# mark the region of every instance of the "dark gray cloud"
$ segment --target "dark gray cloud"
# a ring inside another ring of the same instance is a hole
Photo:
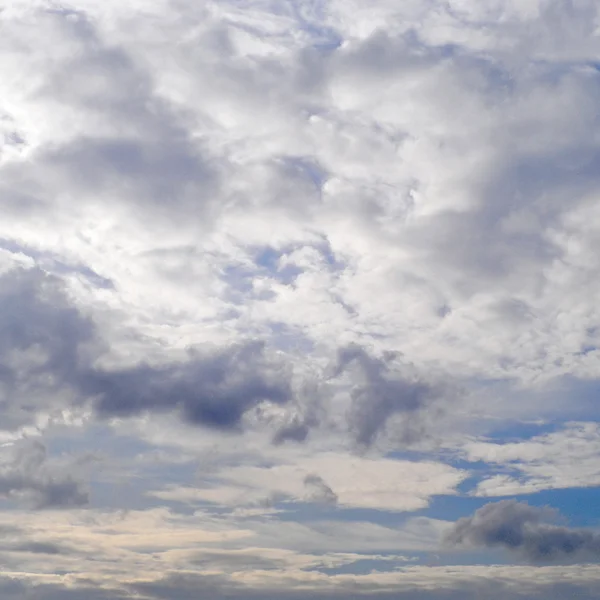
[[[304,482],[305,485],[309,493],[307,500],[327,504],[337,504],[338,500],[338,496],[326,482],[318,475],[314,474],[310,474],[305,477]]]
[[[81,353],[87,344],[93,341],[95,331],[93,324],[68,302],[58,278],[46,274],[38,269],[25,270],[18,269],[0,276],[0,372],[0,406],[4,413],[1,427],[9,429],[20,424],[29,422],[40,408],[50,409],[49,396],[75,381],[81,368]]]
[[[78,507],[88,504],[89,500],[89,495],[82,484],[61,468],[49,464],[45,447],[39,442],[26,442],[17,446],[6,464],[0,466],[0,496],[11,499],[15,498],[23,499],[35,509],[48,509]]]
[[[281,444],[289,441],[301,443],[306,441],[312,429],[317,428],[323,421],[325,417],[325,412],[322,401],[322,394],[317,385],[313,385],[314,382],[305,382],[304,390],[295,397],[295,412],[281,425],[279,425],[273,437],[273,444]]]
[[[100,369],[93,362],[106,351],[105,343],[93,322],[71,304],[63,289],[62,279],[38,269],[18,269],[0,277],[0,378],[5,393],[2,408],[5,415],[4,426],[9,429],[33,421],[38,411],[52,409],[47,399],[51,394],[58,407],[91,400],[98,414],[106,418],[139,414],[148,411],[177,411],[186,422],[226,430],[239,428],[245,414],[265,400],[281,405],[288,404],[293,400],[290,365],[273,357],[263,341],[243,341],[218,349],[206,348],[189,352],[185,360],[157,365],[140,364],[120,369]],[[377,359],[361,347],[351,346],[340,351],[333,373],[334,379],[349,374],[351,382],[351,405],[347,416],[350,433],[360,446],[371,445],[393,415],[402,415],[392,433],[404,443],[410,444],[422,439],[427,428],[423,417],[440,393],[433,384],[394,371],[392,354]],[[323,423],[322,390],[310,388],[300,405],[295,398],[297,413],[286,422],[277,424],[273,442],[304,441],[312,429]]]
[[[301,418],[294,418],[288,423],[277,430],[273,438],[273,442],[276,444],[280,444],[287,441],[304,442],[310,433],[311,427],[319,424],[313,420],[309,421]]]
[[[381,358],[372,357],[365,349],[358,346],[351,346],[340,350],[338,357],[338,362],[334,371],[334,376],[338,376],[347,371],[358,377],[351,392],[352,403],[348,416],[348,424],[351,432],[359,445],[367,446],[372,444],[393,415],[401,414],[405,417],[394,432],[403,443],[410,444],[415,442],[425,435],[424,424],[420,412],[429,406],[439,393],[434,386],[426,382],[394,372],[391,363],[396,356],[392,353],[387,353]]]
[[[289,366],[271,358],[264,343],[259,341],[245,341],[215,350],[191,351],[186,360],[157,366],[142,364],[123,369],[105,370],[94,367],[94,359],[104,351],[104,344],[92,321],[71,306],[58,278],[34,269],[29,271],[17,270],[0,278],[0,379],[3,386],[3,402],[0,408],[6,416],[2,424],[9,429],[33,421],[38,411],[51,409],[47,398],[56,396],[56,403],[63,406],[92,400],[98,414],[104,417],[135,415],[147,411],[178,411],[183,419],[192,424],[231,430],[239,427],[245,414],[264,400],[284,405],[292,399]],[[68,490],[56,485],[46,490],[56,498],[48,502],[59,501],[62,493],[70,494]]]
[[[556,512],[549,508],[539,508],[512,500],[503,500],[495,503],[490,503],[477,510],[472,516],[459,519],[446,537],[446,543],[453,545],[465,545],[487,547],[502,547],[518,554],[526,560],[538,563],[596,559],[600,559],[600,535],[585,529],[573,529],[551,523],[557,518]]]
[[[222,429],[233,429],[239,426],[244,414],[264,400],[284,404],[291,399],[292,394],[287,371],[267,357],[264,343],[252,341],[234,345],[213,353],[193,353],[187,361],[180,364],[157,367],[143,365],[119,371],[107,371],[91,370],[80,377],[80,385],[87,395],[96,397],[94,405],[101,416],[126,416],[150,410],[178,410],[185,421],[195,424]]]

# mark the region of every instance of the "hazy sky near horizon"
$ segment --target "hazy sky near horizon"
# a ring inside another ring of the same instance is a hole
[[[0,594],[6,600],[369,600],[594,599],[600,596],[600,6],[596,0],[210,0],[3,0],[0,10]]]

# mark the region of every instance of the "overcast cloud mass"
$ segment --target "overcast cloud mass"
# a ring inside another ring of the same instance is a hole
[[[418,600],[597,599],[600,595],[600,102],[600,6],[596,0],[208,0],[190,3],[177,0],[5,0],[0,5],[0,594],[6,600],[255,600]]]

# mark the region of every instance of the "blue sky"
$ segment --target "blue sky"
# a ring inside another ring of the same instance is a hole
[[[593,0],[373,0],[210,0],[192,3],[173,0],[95,1],[7,0],[0,9],[0,531],[0,597],[37,600],[332,599],[449,600],[460,599],[597,598],[600,593],[600,412],[597,405],[600,367],[600,121],[600,7]]]

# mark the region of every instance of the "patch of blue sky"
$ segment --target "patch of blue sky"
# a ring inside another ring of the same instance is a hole
[[[305,336],[301,331],[297,330],[282,322],[271,322],[267,325],[271,334],[269,339],[273,345],[279,349],[284,351],[308,353],[314,351],[315,347],[314,342]]]
[[[44,439],[49,459],[70,456],[74,458],[89,457],[89,463],[98,465],[92,471],[97,482],[115,480],[127,473],[131,483],[135,483],[140,490],[154,489],[158,481],[162,485],[194,482],[198,465],[193,459],[185,460],[174,450],[170,456],[166,450],[159,454],[155,446],[139,438],[115,434],[109,427],[101,425],[93,425],[80,430],[72,429],[69,435],[54,435],[50,432]]]
[[[526,440],[538,436],[555,432],[561,430],[564,426],[564,421],[560,420],[542,421],[530,422],[532,421],[525,421],[509,420],[486,433],[485,437],[487,441],[496,442],[500,442],[504,444],[514,442]]]
[[[90,508],[105,510],[147,510],[166,506],[174,512],[186,514],[193,514],[193,509],[185,504],[168,501],[154,496],[148,493],[148,485],[144,486],[137,478],[129,478],[116,481],[91,481],[90,486]]]
[[[486,437],[500,438],[502,433],[510,435],[512,429],[516,438],[527,438],[527,428],[539,435],[560,429],[561,424],[570,421],[596,421],[598,417],[597,399],[600,394],[600,380],[594,378],[584,379],[567,374],[550,379],[547,383],[536,389],[522,389],[510,378],[492,378],[488,379],[470,378],[463,379],[463,384],[473,390],[474,395],[487,399],[487,411],[479,410],[477,418],[470,423],[470,434]]]
[[[345,263],[335,256],[330,244],[325,237],[320,242],[307,245],[290,245],[280,248],[269,246],[259,246],[251,249],[253,260],[257,268],[255,272],[249,267],[243,266],[230,268],[227,273],[247,278],[262,275],[266,275],[285,284],[290,284],[303,272],[302,268],[292,264],[281,264],[284,257],[304,247],[311,247],[318,251],[331,272],[339,271],[345,269]]]
[[[239,265],[229,265],[224,268],[221,273],[221,280],[228,285],[224,299],[229,302],[236,305],[244,305],[248,299],[255,296],[253,281],[259,274],[258,270],[253,270],[246,266],[238,264]]]
[[[296,31],[300,31],[307,35],[310,41],[306,45],[324,51],[332,51],[339,47],[343,41],[342,36],[332,27],[325,24],[326,16],[324,2],[317,0],[309,2],[299,2],[295,0],[281,0],[270,4],[268,11],[270,15],[289,17],[294,20]],[[236,27],[259,38],[267,38],[272,35],[259,26],[254,26],[248,23],[236,22]],[[227,0],[226,5],[235,6],[248,12],[254,8],[253,3],[246,0]]]
[[[584,344],[579,352],[575,354],[579,356],[584,356],[591,353],[599,349],[594,345],[592,345]]]
[[[260,246],[249,249],[255,268],[247,264],[233,264],[225,266],[221,273],[221,278],[229,287],[230,301],[241,303],[254,294],[253,280],[260,277],[267,277],[289,286],[303,270],[295,265],[288,265],[280,266],[279,262],[282,256],[293,250],[293,248],[277,249],[270,246]]]
[[[268,245],[259,250],[255,257],[255,264],[260,267],[270,277],[284,284],[291,284],[303,271],[300,267],[290,264],[280,266],[280,259],[287,252],[274,249]]]
[[[592,488],[575,488],[544,490],[539,492],[515,496],[479,497],[460,495],[447,495],[433,497],[428,507],[411,514],[415,516],[425,516],[431,518],[453,521],[460,518],[472,515],[474,511],[491,502],[495,502],[509,498],[517,498],[519,502],[524,502],[537,507],[550,506],[558,510],[571,527],[600,527],[600,486]]]
[[[292,0],[289,5],[297,22],[302,30],[311,36],[313,47],[325,50],[334,50],[342,44],[343,40],[342,36],[332,27],[326,25],[326,2],[317,0],[310,2]]]
[[[560,404],[564,412],[565,400],[568,399],[568,413],[567,418],[571,421],[579,420],[584,421],[598,421],[598,399],[600,396],[600,380],[595,378],[585,379],[580,378],[570,375],[565,375],[558,379],[552,389],[547,394],[549,398],[557,398],[561,401]],[[564,421],[565,414],[560,414]]]
[[[84,452],[91,453],[98,452],[121,457],[131,457],[154,450],[154,446],[137,437],[116,434],[110,426],[99,423],[95,423],[82,428],[68,428],[60,426],[48,429],[44,438],[49,455],[57,455]]]
[[[303,156],[289,155],[279,156],[279,159],[285,167],[292,170],[301,175],[303,179],[311,181],[319,193],[327,179],[328,174],[321,166],[312,159]]]
[[[346,268],[346,263],[338,257],[335,254],[328,239],[324,237],[322,243],[318,246],[321,253],[324,259],[333,271],[341,271]]]

